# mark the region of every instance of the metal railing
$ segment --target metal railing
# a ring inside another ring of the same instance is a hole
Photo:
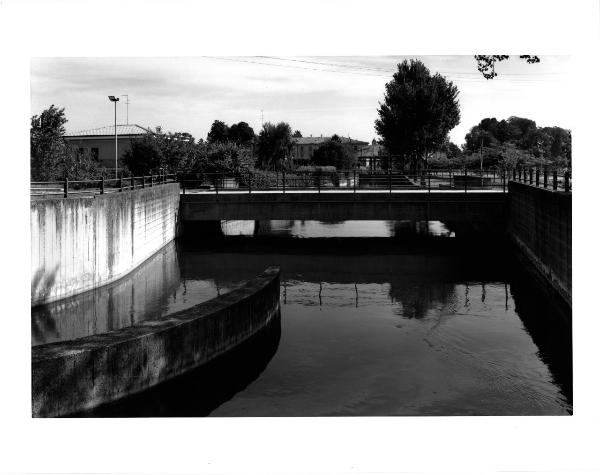
[[[135,177],[122,177],[110,179],[103,178],[95,180],[69,180],[46,182],[30,182],[30,194],[32,198],[53,197],[51,198],[61,197],[66,198],[70,196],[85,196],[120,192],[155,186],[164,184],[177,182],[176,175],[172,174],[162,174],[158,175],[154,175]]]
[[[572,192],[572,182],[571,173],[568,171],[551,170],[546,168],[520,168],[511,170],[511,179],[514,181],[534,186],[555,191]]]
[[[459,191],[466,192],[480,190],[506,192],[509,175],[506,171],[490,170],[474,171],[432,169],[411,173],[398,171],[366,170],[354,170],[298,172],[281,171],[237,174],[225,173],[197,174],[182,174],[178,177],[183,193],[235,193],[272,192],[279,191],[283,193],[298,191],[326,192],[331,191],[349,192],[384,191],[424,191],[428,192],[443,191]]]

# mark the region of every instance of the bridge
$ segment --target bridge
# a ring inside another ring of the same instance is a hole
[[[370,190],[353,191],[339,190],[322,191],[308,190],[293,190],[285,192],[280,191],[238,192],[234,191],[185,193],[180,196],[180,219],[184,222],[226,220],[307,220],[330,221],[357,220],[426,220],[459,223],[471,223],[475,222],[491,224],[499,221],[503,223],[507,208],[507,193],[499,191],[472,190],[467,193],[460,191],[394,190],[390,191]]]

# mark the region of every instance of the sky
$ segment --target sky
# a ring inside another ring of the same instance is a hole
[[[450,132],[450,139],[460,145],[469,129],[485,117],[495,117],[499,120],[515,115],[535,120],[538,126],[558,126],[570,129],[572,120],[570,78],[571,60],[569,56],[541,56],[541,63],[529,64],[515,56],[496,65],[497,78],[485,80],[478,71],[473,56],[320,56],[306,57],[217,56],[213,57],[61,58],[31,58],[31,115],[38,114],[52,104],[65,108],[68,132],[113,125],[115,108],[106,96],[129,96],[128,122],[146,127],[162,126],[163,131],[188,132],[197,138],[205,138],[213,121],[217,119],[230,124],[245,120],[258,133],[262,122],[287,122],[305,136],[329,136],[335,133],[367,141],[378,138],[374,128],[378,105],[383,99],[385,84],[390,81],[397,64],[406,59],[419,59],[434,73],[442,74],[459,88],[461,123]],[[117,106],[117,123],[124,125],[127,121],[126,97],[122,97]]]

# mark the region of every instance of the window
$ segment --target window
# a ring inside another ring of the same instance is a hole
[[[96,147],[92,147],[91,149],[91,153],[92,157],[95,161],[99,161],[99,149]]]

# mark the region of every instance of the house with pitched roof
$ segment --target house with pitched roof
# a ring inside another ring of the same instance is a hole
[[[115,125],[79,131],[65,134],[64,138],[67,142],[76,147],[82,152],[89,152],[104,167],[110,169],[115,169]],[[119,161],[123,156],[125,151],[129,149],[132,140],[142,138],[148,133],[152,134],[152,131],[136,124],[130,124],[126,125],[116,125],[117,139],[117,154]]]

